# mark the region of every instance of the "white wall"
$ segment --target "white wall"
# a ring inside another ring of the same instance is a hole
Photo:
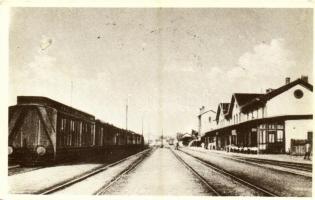
[[[232,124],[238,124],[239,122],[240,124],[239,120],[239,116],[240,112],[239,107],[237,104],[237,102],[235,99],[234,106],[232,112],[232,118],[231,116]],[[235,123],[234,122],[234,115],[235,117]],[[237,114],[237,119],[236,117]]]
[[[287,154],[289,151],[291,143],[291,139],[307,139],[307,132],[312,131],[313,127],[313,120],[311,119],[307,120],[289,120],[285,121],[285,137],[286,143],[285,147]]]
[[[279,116],[284,115],[301,115],[312,114],[312,92],[300,85],[297,85],[268,101],[266,106],[267,110],[267,117]],[[294,95],[294,91],[296,90],[298,89],[302,90],[304,94],[302,98],[301,99],[297,99]]]
[[[201,124],[202,122],[201,130],[202,136],[204,133],[217,128],[216,121],[215,122],[216,114],[217,113],[214,113],[210,111],[211,112],[206,113],[201,116]],[[211,117],[211,122],[209,121],[209,117]]]

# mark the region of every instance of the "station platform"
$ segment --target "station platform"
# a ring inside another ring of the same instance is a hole
[[[212,150],[206,149],[202,147],[181,147],[184,148],[188,148],[193,150],[200,151],[206,153],[211,153],[222,154],[228,156],[235,156],[249,158],[253,158],[269,160],[276,161],[287,162],[298,163],[307,164],[311,164],[313,163],[312,159],[312,155],[310,158],[312,160],[304,160],[304,156],[295,156],[284,154],[247,154],[241,153],[229,152],[221,150]]]

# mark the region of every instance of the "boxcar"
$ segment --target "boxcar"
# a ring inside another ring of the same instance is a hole
[[[134,153],[142,149],[143,145],[143,137],[130,131],[118,128],[110,124],[103,122],[100,120],[96,120],[94,116],[63,104],[45,97],[31,96],[19,96],[17,99],[17,105],[9,107],[9,140],[8,145],[9,161],[13,161],[23,163],[30,163],[45,162],[75,158],[87,158],[98,155],[104,156],[117,154],[121,155],[125,152]]]
[[[79,149],[83,151],[94,145],[94,138],[95,118],[94,116],[70,107],[45,97],[19,96],[17,99],[17,105],[9,107],[9,160],[16,160],[26,162],[30,161],[35,162],[54,160],[58,158],[65,157]]]

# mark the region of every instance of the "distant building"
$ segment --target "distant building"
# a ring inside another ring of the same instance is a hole
[[[201,119],[201,125],[200,136],[204,136],[205,133],[210,131],[216,128],[217,127],[216,122],[216,112],[211,110],[210,110],[206,112],[200,117]]]
[[[216,128],[205,133],[202,139],[206,146],[214,149],[218,149],[232,151],[266,153],[292,153],[293,150],[292,145],[295,140],[303,140],[308,141],[312,139],[313,132],[312,127],[313,118],[312,111],[312,96],[313,86],[308,83],[307,77],[303,77],[292,82],[287,78],[284,86],[274,89],[268,89],[264,94],[250,93],[237,93],[233,94],[229,103],[219,103],[216,115]]]
[[[187,133],[186,133],[182,135],[180,139],[180,140],[182,143],[182,145],[187,146],[188,146],[188,145],[194,138],[191,134]]]

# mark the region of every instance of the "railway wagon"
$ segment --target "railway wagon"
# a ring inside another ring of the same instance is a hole
[[[118,150],[126,147],[126,130],[120,129],[112,125],[96,120],[94,116],[45,97],[35,96],[17,96],[17,105],[9,107],[9,140],[8,145],[9,161],[24,163],[35,163],[48,162],[76,158],[86,158],[100,154],[105,154],[112,153]],[[134,149],[139,150],[142,144],[138,144]]]
[[[140,139],[136,142],[132,142],[132,135],[137,138],[142,138],[142,136],[131,131],[124,130],[107,123],[100,120],[96,120],[95,123],[95,147],[94,147],[98,154],[105,154],[105,156],[110,157],[110,155],[115,154],[115,156],[118,156],[124,153],[124,152],[128,152],[130,154],[135,153],[143,148],[143,144]]]
[[[93,146],[95,142],[94,136],[95,120],[94,116],[70,107],[45,97],[25,96],[19,96],[17,99],[17,105],[9,107],[9,160],[15,160],[21,162],[31,162],[52,161],[64,158],[72,154],[77,154],[79,150],[83,153],[87,152],[91,146]]]

